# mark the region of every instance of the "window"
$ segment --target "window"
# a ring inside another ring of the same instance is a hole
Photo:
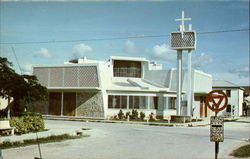
[[[128,103],[127,99],[129,99],[129,104],[128,102],[129,108],[130,109],[146,109],[146,97],[144,96],[119,96],[109,95],[108,98],[108,108],[115,109],[127,109],[127,101]],[[158,108],[158,103],[156,104],[157,106]]]
[[[109,95],[108,98],[108,108],[121,109],[126,109],[127,107],[127,96],[117,96]]]
[[[120,96],[114,96],[113,101],[113,107],[117,109],[121,108]]]
[[[123,109],[127,109],[127,96],[121,96],[121,108]]]
[[[150,109],[158,109],[158,97],[150,97]]]
[[[154,105],[154,109],[158,109],[158,97],[153,97]]]
[[[139,109],[140,99],[140,97],[138,96],[129,96],[129,109]]]
[[[129,109],[133,109],[134,97],[133,96],[129,96]]]
[[[140,104],[139,108],[142,109],[146,109],[147,108],[146,103],[146,97],[144,96],[140,96]]]
[[[226,90],[226,93],[227,97],[231,97],[231,90]]]
[[[114,60],[114,64],[113,69],[114,77],[133,77],[140,78],[141,76],[141,62],[135,61],[116,60]]]
[[[108,98],[108,108],[113,108],[112,102],[113,96],[109,95]]]
[[[139,109],[140,99],[140,97],[138,96],[134,96],[134,107],[132,108],[137,109]]]
[[[226,110],[226,112],[231,112],[231,105],[229,105],[231,104],[227,105]]]
[[[176,109],[176,97],[169,97],[168,104],[168,109]]]

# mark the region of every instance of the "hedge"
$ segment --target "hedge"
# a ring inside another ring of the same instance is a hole
[[[10,118],[10,125],[11,127],[15,127],[15,134],[24,134],[32,132],[36,132],[44,130],[44,128],[45,128],[43,119],[39,116],[22,116],[20,117],[14,117]]]

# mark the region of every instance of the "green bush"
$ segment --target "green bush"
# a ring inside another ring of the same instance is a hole
[[[156,120],[155,117],[154,113],[152,111],[151,114],[149,116],[149,120],[151,121],[155,121]]]
[[[36,116],[41,117],[43,116],[39,113],[35,112],[21,112],[20,114],[19,112],[17,116]]]
[[[130,118],[130,112],[126,112],[126,119],[127,119],[129,115]]]
[[[143,120],[144,120],[145,116],[145,113],[144,112],[140,112],[140,119]]]
[[[125,116],[124,115],[123,111],[121,109],[118,114],[119,119],[124,119]]]
[[[138,111],[134,109],[132,111],[131,119],[137,120],[138,118]]]
[[[43,119],[39,116],[24,116],[20,117],[12,117],[10,120],[10,126],[15,127],[15,133],[18,134],[23,134],[31,132],[35,132],[44,130],[44,123]]]

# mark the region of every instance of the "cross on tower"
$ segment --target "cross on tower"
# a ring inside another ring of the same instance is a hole
[[[191,18],[187,18],[183,17],[186,15],[184,15],[184,11],[182,11],[182,17],[178,19],[175,19],[175,21],[181,21],[180,30],[180,31],[182,35],[183,38],[183,33],[185,30],[185,26],[184,22],[190,20],[191,20]]]

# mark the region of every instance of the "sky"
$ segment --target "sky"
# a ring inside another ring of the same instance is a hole
[[[190,21],[186,21],[186,29],[188,24],[192,24],[193,28],[197,33],[197,48],[193,52],[193,68],[203,71],[212,75],[213,79],[226,80],[240,86],[249,86],[249,0],[214,0],[166,1],[162,0],[156,1],[145,0],[123,1],[118,0],[104,1],[64,1],[50,2],[44,1],[34,2],[28,1],[24,2],[16,1],[0,1],[0,57],[6,57],[13,63],[13,67],[17,73],[27,73],[32,72],[32,65],[45,64],[62,64],[68,60],[85,56],[89,59],[108,61],[109,56],[121,56],[144,57],[151,61],[163,64],[165,70],[176,67],[176,60],[177,56],[175,51],[169,49],[169,34],[178,30],[179,23],[174,20],[181,17],[181,11],[185,11],[185,16],[193,19]],[[186,67],[187,59],[187,53],[183,52],[184,69]]]

